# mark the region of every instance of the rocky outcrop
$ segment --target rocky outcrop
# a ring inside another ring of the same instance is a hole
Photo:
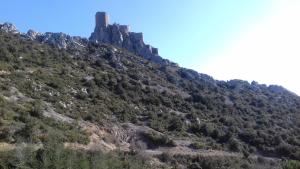
[[[183,68],[181,68],[177,71],[179,75],[183,78],[190,80],[194,80],[202,82],[215,86],[217,81],[216,81],[210,76],[205,74],[199,73],[196,71],[189,69]]]
[[[48,32],[43,34],[36,32],[32,30],[29,30],[25,36],[26,37],[32,40],[36,40],[42,43],[46,43],[59,48],[61,49],[74,48],[79,49],[84,47],[88,44],[88,40],[85,38],[83,38],[75,36],[74,37],[63,33],[54,33]]]
[[[0,24],[0,30],[1,30],[7,33],[20,34],[20,33],[14,25],[10,23],[3,23],[5,24]]]
[[[26,37],[32,40],[35,40],[42,35],[42,34],[31,29],[29,30],[28,31],[26,35]]]
[[[169,61],[161,58],[158,53],[158,49],[153,47],[150,45],[144,43],[143,34],[141,33],[130,32],[130,30],[129,26],[116,24],[110,25],[108,23],[108,17],[106,13],[100,12],[96,14],[96,26],[94,32],[91,34],[90,41],[98,43],[106,43],[118,46],[126,49],[149,60],[159,63],[169,63]]]
[[[117,49],[113,47],[111,48],[110,48],[108,52],[105,56],[105,60],[106,59],[108,60],[110,65],[116,69],[119,70],[127,70],[127,69],[123,64],[121,61],[121,56],[117,54],[116,55]]]
[[[44,43],[63,49],[71,48],[78,49],[85,47],[89,42],[87,38],[83,38],[76,36],[72,36],[62,33],[53,33],[49,32],[45,33],[40,33],[35,31],[31,29],[25,34],[24,33],[20,33],[16,27],[16,26],[10,23],[3,23],[5,24],[0,24],[0,30],[1,30],[7,33],[18,34],[22,36],[31,40],[35,40],[41,43]]]

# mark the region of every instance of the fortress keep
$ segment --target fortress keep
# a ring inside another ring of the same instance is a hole
[[[96,28],[107,27],[109,23],[109,17],[107,13],[103,12],[97,12],[95,17],[96,21],[95,19],[96,23]]]
[[[144,43],[144,38],[142,33],[138,33],[132,32],[130,31],[130,27],[127,25],[122,25],[116,24],[110,25],[109,22],[109,17],[107,13],[103,12],[97,12],[95,17],[96,21],[96,25],[94,31],[91,35],[90,40],[91,41],[98,43],[107,43],[115,45],[126,49],[149,60],[154,60],[152,61],[160,62],[165,61],[159,56],[158,49],[153,47],[150,45]]]

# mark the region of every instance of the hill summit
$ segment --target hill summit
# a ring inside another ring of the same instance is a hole
[[[122,25],[116,24],[110,25],[109,22],[109,17],[107,13],[103,12],[98,12],[96,15],[96,26],[94,31],[89,39],[94,42],[101,43],[107,43],[121,47],[127,49],[127,50],[137,54],[138,55],[143,56],[144,58],[158,62],[162,62],[163,59],[158,55],[158,49],[144,43],[143,33],[138,33],[132,32],[130,31],[130,27],[127,25]]]

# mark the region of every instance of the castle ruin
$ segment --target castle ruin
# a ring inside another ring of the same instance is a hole
[[[159,56],[158,51],[158,49],[153,47],[150,45],[144,43],[143,33],[138,33],[132,32],[130,31],[130,27],[127,25],[122,25],[116,24],[110,25],[109,22],[109,17],[107,13],[103,12],[97,12],[95,17],[96,21],[95,31],[91,34],[90,40],[97,43],[106,43],[118,46],[126,49],[149,60],[152,60],[157,62],[161,62],[164,60]]]

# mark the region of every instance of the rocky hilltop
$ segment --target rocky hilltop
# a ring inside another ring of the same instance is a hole
[[[7,33],[18,34],[20,33],[15,26],[16,25],[14,25],[10,23],[6,23],[2,24],[0,22],[0,30],[1,30]]]
[[[156,62],[161,62],[164,60],[159,56],[158,51],[158,49],[153,47],[150,45],[144,43],[143,34],[144,33],[138,33],[132,32],[130,31],[130,27],[127,25],[122,25],[116,24],[110,25],[109,22],[109,17],[107,13],[103,12],[98,12],[96,15],[96,26],[94,31],[89,39],[94,42],[99,43],[107,43],[121,47],[126,49],[149,60],[152,60]]]
[[[54,33],[48,32],[44,33],[40,33],[33,30],[29,30],[24,36],[32,40],[36,40],[42,43],[46,43],[57,47],[61,49],[74,48],[81,48],[87,46],[87,43],[105,43],[117,46],[123,48],[148,60],[163,64],[175,64],[170,62],[170,61],[159,56],[158,49],[144,43],[143,33],[139,33],[131,32],[129,25],[122,25],[116,24],[110,25],[109,23],[108,14],[104,12],[98,12],[95,17],[96,21],[96,25],[94,31],[91,35],[89,39],[76,36],[71,36],[64,33]],[[14,25],[10,23],[5,23],[1,25],[0,29],[10,33],[21,34]]]

